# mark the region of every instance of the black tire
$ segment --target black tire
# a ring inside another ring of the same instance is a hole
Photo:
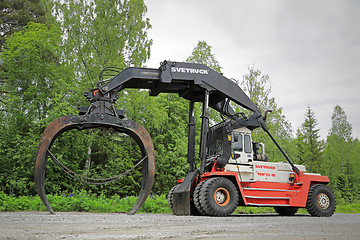
[[[173,186],[168,195],[168,203],[171,210],[173,210],[173,192],[174,192],[176,188],[180,186],[180,184],[177,185],[174,186],[174,188]]]
[[[297,213],[298,209],[297,207],[282,207],[278,206],[280,207],[274,207],[275,211],[281,216],[293,216]]]
[[[194,203],[199,212],[206,215],[215,216],[226,216],[233,213],[238,205],[239,195],[238,191],[234,184],[229,180],[225,178],[221,177],[214,177],[216,178],[211,178],[204,181],[197,186],[194,193],[195,199]]]
[[[196,209],[200,216],[201,215],[206,215],[206,214],[202,208],[200,202],[200,194],[203,184],[207,181],[205,180],[201,182],[196,186],[196,187],[193,194],[193,202]]]
[[[310,187],[306,206],[307,211],[313,216],[320,217],[328,217],[332,216],[335,211],[336,207],[336,201],[334,193],[331,188],[326,185],[322,184],[315,184]]]

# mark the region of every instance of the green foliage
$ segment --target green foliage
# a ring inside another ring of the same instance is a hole
[[[234,213],[235,214],[265,214],[274,212],[274,211],[273,207],[256,207],[240,206],[241,207],[237,207]]]
[[[0,137],[0,140],[2,144],[1,149],[0,163],[2,166],[0,173],[0,190],[12,192],[21,195],[34,194],[33,173],[33,161],[35,154],[37,143],[44,128],[52,119],[54,111],[57,111],[62,104],[61,101],[66,95],[66,90],[68,83],[68,75],[65,74],[67,66],[59,62],[61,52],[58,46],[59,42],[61,42],[60,29],[55,27],[47,27],[43,24],[37,23],[29,23],[29,25],[22,30],[11,35],[6,41],[0,56],[3,62],[2,68],[0,73],[2,78],[6,80],[3,88],[8,92],[3,98],[4,106],[4,112]]]
[[[320,140],[319,129],[315,129],[318,123],[313,110],[309,107],[308,107],[305,114],[305,120],[300,127],[297,132],[296,145],[298,154],[297,157],[299,159],[296,163],[305,165],[308,172],[313,172],[317,173],[321,172],[322,168],[322,145]]]
[[[121,198],[117,195],[107,198],[103,195],[97,195],[83,190],[72,194],[52,195],[48,195],[48,199],[51,203],[54,211],[75,212],[75,211],[82,212],[102,212],[106,213],[113,212],[129,212],[138,198],[133,196]],[[9,196],[2,192],[0,192],[0,211],[6,211],[10,212],[17,211],[47,211],[46,207],[43,204],[38,196],[32,197],[23,196],[19,197]],[[172,213],[171,209],[168,206],[166,194],[158,196],[154,195],[148,198],[142,207],[137,211],[140,213]]]
[[[207,66],[220,73],[222,68],[219,63],[215,56],[216,55],[212,53],[212,46],[208,45],[206,41],[198,41],[198,43],[194,48],[191,54],[186,60],[186,62],[191,63],[203,64]],[[210,124],[215,124],[221,121],[222,120],[220,114],[216,111],[210,108],[209,111],[210,120]],[[195,108],[196,108],[195,112],[201,112],[201,110],[200,105],[196,105]],[[200,125],[197,125],[197,134],[201,133],[200,132]],[[196,120],[196,122],[201,122],[201,118],[200,120],[199,116]]]
[[[1,9],[11,9],[0,13],[1,36],[0,43],[7,37],[0,54],[1,63],[0,76],[0,190],[10,195],[0,194],[1,211],[45,210],[39,198],[13,196],[35,196],[33,177],[34,158],[38,141],[45,127],[53,120],[62,115],[77,114],[77,106],[88,105],[82,95],[84,88],[94,88],[97,74],[106,66],[126,67],[131,66],[143,66],[149,57],[152,40],[148,38],[147,31],[151,28],[150,21],[145,16],[147,10],[143,0],[107,1],[94,0],[38,1],[11,1],[5,0],[0,3]],[[352,138],[351,126],[343,109],[339,106],[335,107],[330,131],[326,141],[320,143],[315,114],[309,107],[306,111],[305,121],[298,130],[296,140],[292,136],[292,129],[282,110],[271,95],[270,78],[257,69],[249,68],[249,73],[243,77],[241,86],[261,110],[274,110],[268,117],[267,124],[271,132],[281,145],[291,155],[298,153],[296,163],[305,164],[310,172],[320,172],[330,177],[330,184],[342,205],[359,202],[360,182],[360,163],[360,140]],[[125,110],[126,117],[142,124],[149,132],[154,142],[156,158],[156,176],[152,194],[165,194],[179,178],[184,178],[187,172],[187,158],[188,102],[175,94],[161,94],[155,98],[149,96],[146,90],[127,90],[121,92],[116,108]],[[130,137],[110,130],[74,130],[61,136],[55,141],[51,150],[61,162],[78,174],[96,178],[112,177],[129,169],[142,158],[138,146]],[[127,196],[139,194],[142,174],[140,167],[118,182],[100,186],[85,185],[64,175],[50,159],[46,171],[46,190],[54,208],[59,211],[129,211],[136,198]],[[205,64],[219,72],[221,68],[210,46],[204,41],[199,41],[186,61]],[[265,132],[259,129],[253,132],[253,140],[266,143],[266,152],[272,161],[285,160]],[[148,199],[141,212],[169,212],[165,195],[161,195],[159,199]],[[199,143],[201,104],[196,104],[196,151]],[[214,111],[210,111],[211,125],[223,119]],[[62,192],[76,192],[74,197],[62,197]],[[48,11],[45,17],[44,8]]]
[[[116,66],[122,68],[130,66],[136,66],[140,67],[150,57],[150,47],[153,41],[148,39],[147,34],[147,30],[151,27],[149,19],[145,18],[146,6],[142,0],[109,1],[95,0],[67,0],[65,1],[54,1],[53,11],[58,19],[64,34],[63,39],[63,50],[66,61],[72,64],[77,75],[82,80],[78,82],[82,92],[85,87],[89,88],[94,86],[94,81],[101,70],[108,66]]]
[[[324,152],[324,163],[325,165],[324,170],[330,179],[330,185],[338,194],[342,198],[347,202],[352,202],[356,199],[360,199],[360,180],[358,174],[360,170],[358,162],[360,155],[359,150],[360,148],[359,139],[352,139],[352,129],[350,124],[348,123],[346,113],[338,104],[334,109],[332,117],[332,126],[328,135]]]
[[[339,175],[336,183],[340,193],[340,197],[344,199],[347,202],[352,202],[353,192],[351,187],[349,183],[349,181],[347,177],[343,175]]]
[[[347,116],[344,110],[338,105],[334,106],[334,110],[333,114],[331,118],[332,122],[332,126],[329,132],[329,136],[334,135],[335,135],[339,136],[342,140],[347,141],[348,141],[352,139],[352,129],[351,125],[347,120]]]
[[[350,204],[338,205],[336,209],[335,213],[344,213],[359,214],[360,212],[360,203],[352,203],[354,204]]]
[[[19,30],[23,27],[27,25],[30,21],[34,22],[43,23],[45,22],[45,9],[42,0],[15,0],[17,1],[9,0],[2,0],[0,3],[0,51],[6,38],[10,36],[13,33]]]
[[[274,97],[271,97],[270,77],[267,75],[262,75],[261,71],[253,67],[249,69],[249,73],[243,76],[243,79],[240,85],[242,89],[250,98],[263,112],[267,110],[273,110],[268,115],[266,122],[270,132],[279,143],[282,148],[292,155],[294,151],[294,145],[292,139],[292,129],[290,124],[283,113],[282,108],[277,105]],[[285,160],[283,156],[266,132],[259,128],[253,131],[252,138],[255,141],[264,143],[266,147],[266,153],[269,157],[270,161],[283,161]],[[237,112],[243,112],[238,106],[234,106]],[[245,112],[249,115],[251,113]]]
[[[116,106],[121,106],[125,111],[127,117],[143,125],[149,132],[153,140],[155,150],[156,164],[156,175],[153,190],[154,193],[161,194],[168,192],[178,179],[185,177],[187,165],[187,138],[188,102],[175,94],[160,94],[157,98],[150,97],[147,91],[127,90],[126,92],[122,92]]]
[[[142,1],[43,1],[49,12],[57,13],[56,18],[48,17],[47,25],[32,23],[7,39],[0,57],[2,64],[0,79],[5,79],[5,83],[1,85],[0,118],[1,122],[0,135],[0,165],[0,190],[17,195],[35,195],[33,177],[33,161],[40,136],[46,126],[57,117],[77,113],[77,108],[85,103],[82,93],[86,87],[93,87],[97,75],[102,67],[116,65],[120,67],[131,66],[140,66],[149,58],[151,42],[147,37],[146,31],[150,28],[149,19],[145,19],[146,7]],[[80,132],[76,130],[65,134],[56,140],[51,151],[68,167],[79,174],[100,178],[114,176],[128,169],[141,159],[139,151],[135,143],[115,133],[98,131],[90,132]],[[46,188],[48,193],[56,194],[70,190],[83,189],[84,185],[65,176],[49,158],[46,174]],[[130,194],[134,195],[139,192],[141,180],[141,168],[117,183],[98,187],[85,185],[86,190],[94,190],[109,196],[117,193],[121,195]],[[157,119],[158,115],[152,115],[149,117]]]
[[[80,191],[71,194],[51,195],[47,195],[54,211],[79,212],[91,212],[112,213],[110,212],[124,213],[129,212],[138,198],[131,196],[121,198],[118,194],[107,198],[103,195],[99,195],[84,191]],[[4,212],[27,211],[47,211],[46,207],[43,204],[38,196],[33,197],[25,196],[15,197],[14,195],[9,196],[2,192],[0,192],[0,211]],[[168,205],[167,199],[167,195],[163,194],[164,195],[153,195],[148,198],[138,212],[141,213],[164,213],[171,214],[172,212]],[[273,207],[246,207],[242,206],[237,208],[233,214],[263,214],[274,213]],[[351,204],[341,201],[337,204],[336,213],[360,213],[360,204],[358,201]],[[307,214],[306,209],[299,208],[298,214]]]
[[[186,60],[186,62],[203,64],[213,69],[218,72],[221,72],[221,67],[214,54],[213,54],[211,49],[212,47],[205,42],[207,41],[198,41],[198,42],[197,46],[193,49],[192,53]]]
[[[61,50],[58,45],[61,42],[60,29],[55,27],[47,28],[44,24],[30,23],[23,30],[13,34],[6,42],[4,49],[0,56],[3,61],[3,67],[2,76],[6,79],[5,90],[10,93],[7,97],[7,107],[11,110],[16,110],[25,115],[26,122],[36,122],[39,124],[44,124],[43,120],[47,118],[50,110],[54,107],[54,101],[58,101],[62,91],[58,90],[65,88],[67,83],[65,78],[60,73],[66,71],[66,66],[60,64],[59,59],[61,54]]]

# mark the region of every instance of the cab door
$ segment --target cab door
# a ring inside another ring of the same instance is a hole
[[[252,161],[252,156],[251,139],[250,135],[239,133],[234,133],[232,139],[232,149],[231,147],[232,152],[232,156],[230,162],[231,163],[246,164]]]

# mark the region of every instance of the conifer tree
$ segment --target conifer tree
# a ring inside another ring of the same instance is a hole
[[[340,191],[341,195],[350,201],[359,197],[359,192],[360,186],[358,173],[360,169],[358,164],[359,154],[358,152],[359,148],[359,142],[357,139],[353,140],[352,135],[352,125],[348,122],[346,113],[339,105],[335,105],[332,118],[332,125],[326,140],[326,147],[324,153],[324,161],[326,165],[327,173],[330,179],[330,183],[336,190]]]
[[[308,106],[306,110],[305,116],[305,120],[297,131],[296,145],[298,153],[298,159],[299,159],[298,163],[303,164],[307,167],[307,172],[315,172],[320,173],[322,170],[322,145],[320,139],[319,130],[321,130],[317,128],[318,122],[315,116],[315,112]]]
[[[17,1],[9,0],[1,0],[0,3],[0,51],[6,38],[10,36],[13,33],[20,30],[27,25],[30,21],[40,23],[45,23],[45,10],[44,5],[42,0],[15,0]]]

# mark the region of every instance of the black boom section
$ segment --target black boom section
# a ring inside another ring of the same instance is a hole
[[[170,68],[173,80],[185,81],[187,79],[191,79],[195,85],[207,90],[210,91],[209,105],[216,110],[219,110],[219,103],[223,102],[221,107],[224,107],[225,102],[226,98],[231,100],[243,107],[250,110],[255,111],[260,111],[257,107],[251,100],[242,90],[236,83],[230,80],[219,73],[206,66],[202,64],[180,63],[170,63],[172,64]],[[165,69],[169,72],[169,66]],[[191,92],[189,93],[190,97],[192,97]],[[186,94],[184,96],[186,99]]]
[[[115,91],[120,91],[125,88],[150,89],[149,95],[155,96],[161,93],[177,93],[182,97],[193,102],[203,102],[205,91],[209,91],[209,106],[224,115],[231,116],[235,113],[228,103],[229,99],[245,108],[255,112],[260,111],[256,106],[237,84],[210,68],[202,64],[186,63],[178,62],[164,61],[161,65],[159,69],[139,68],[127,68],[114,77],[99,89],[104,94]]]

